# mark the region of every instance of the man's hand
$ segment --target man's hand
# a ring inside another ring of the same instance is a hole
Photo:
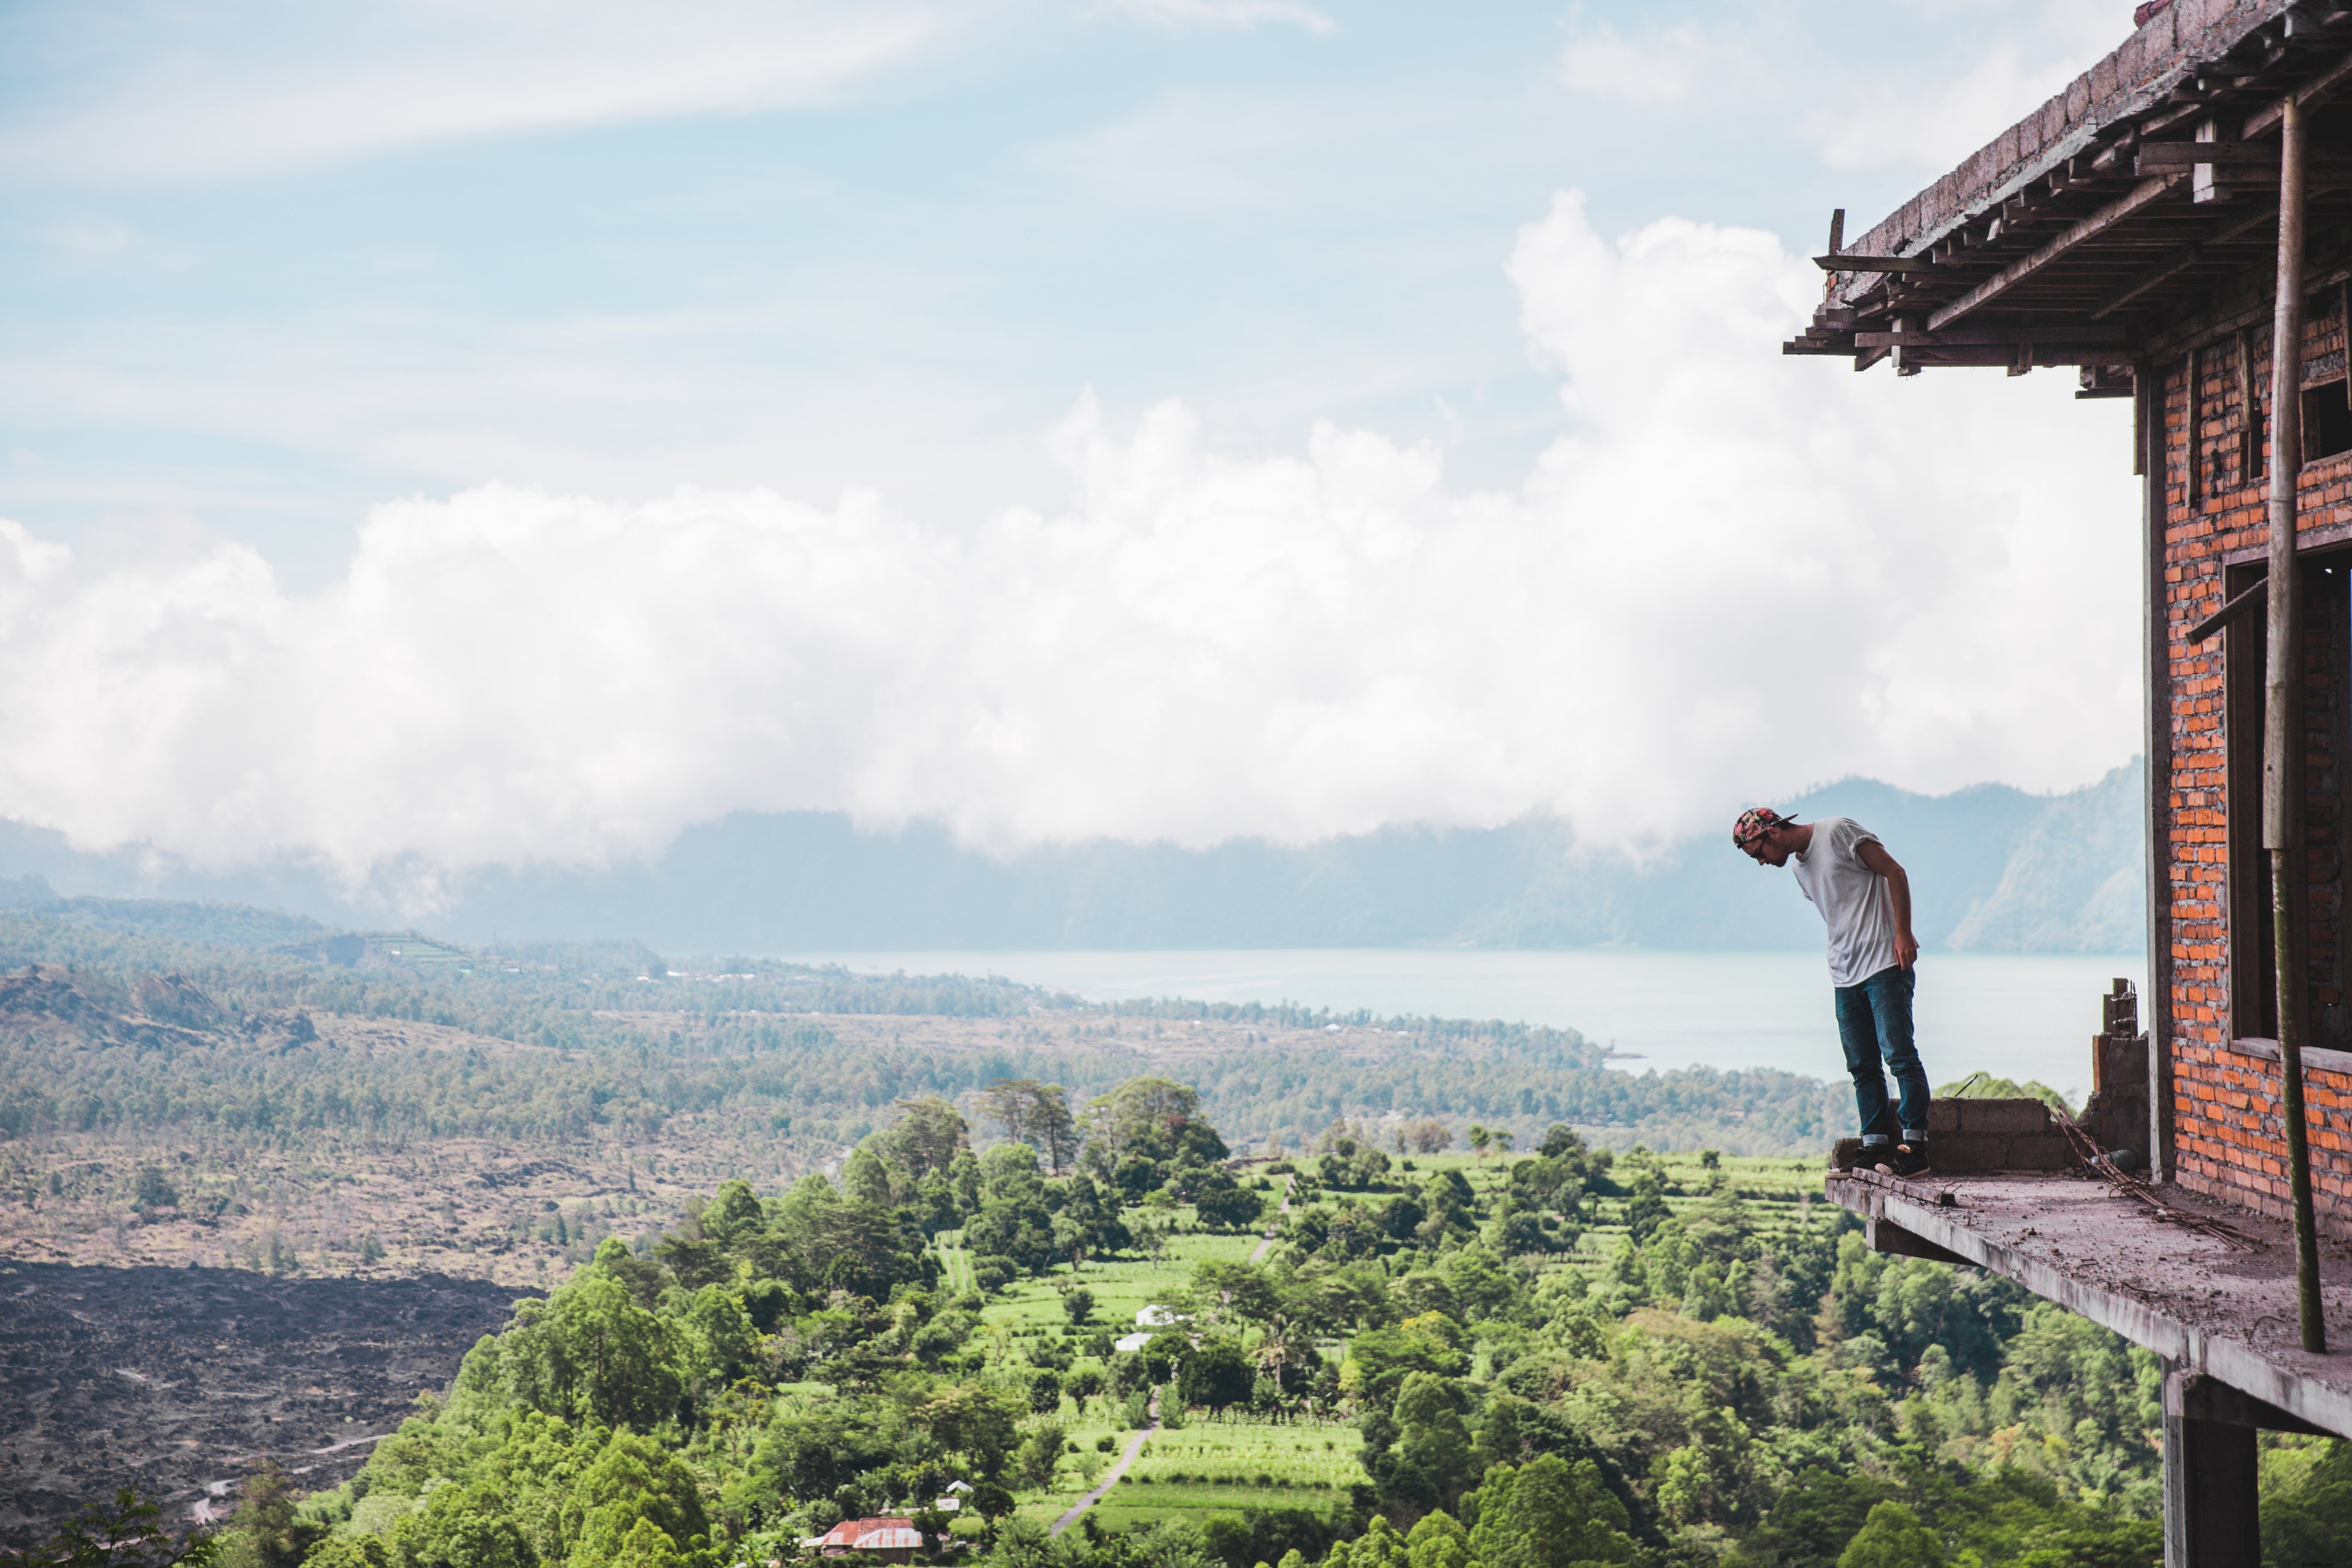
[[[1906,970],[1914,966],[1919,949],[1911,927],[1911,900],[1906,873],[1876,840],[1865,840],[1858,846],[1855,853],[1864,865],[1887,881],[1895,925],[1895,952],[1899,964]]]

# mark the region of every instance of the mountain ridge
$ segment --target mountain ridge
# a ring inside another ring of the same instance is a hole
[[[352,929],[410,922],[455,942],[635,939],[672,952],[1444,946],[1548,949],[1618,945],[1702,951],[1809,950],[1822,942],[1820,925],[1788,875],[1755,867],[1713,833],[1683,841],[1642,866],[1585,850],[1564,824],[1537,817],[1483,830],[1402,826],[1293,847],[1243,838],[1202,850],[1108,841],[1039,847],[1000,859],[960,846],[936,823],[864,834],[842,813],[740,813],[684,830],[656,860],[598,869],[490,868],[463,876],[441,912],[417,920],[341,891],[321,870],[295,861],[230,873],[205,873],[139,847],[100,856],[74,850],[52,831],[0,821],[0,902],[36,904],[63,898],[172,900],[253,907]],[[1875,830],[1912,874],[1917,933],[1930,950],[2021,952],[2127,952],[2145,943],[2145,876],[2139,821],[2143,771],[2137,758],[2083,789],[2047,797],[1990,784],[1930,797],[1865,778],[1835,781],[1784,803],[1800,820],[1849,815]]]

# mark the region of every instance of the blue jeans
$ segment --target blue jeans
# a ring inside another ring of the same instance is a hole
[[[1916,973],[1898,964],[1883,969],[1854,986],[1834,987],[1836,1016],[1847,1067],[1853,1082],[1862,1134],[1866,1142],[1892,1142],[1898,1131],[1905,1140],[1926,1137],[1929,1089],[1914,1041],[1912,1006]],[[1893,1073],[1899,1091],[1898,1119],[1890,1113],[1886,1083],[1880,1066],[1881,1058]]]

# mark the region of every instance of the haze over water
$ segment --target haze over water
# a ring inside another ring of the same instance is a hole
[[[1296,1002],[1311,1007],[1516,1021],[1572,1028],[1617,1050],[1611,1065],[1633,1071],[1705,1065],[1724,1068],[1770,1067],[1834,1080],[1843,1073],[1824,963],[1819,952],[1713,953],[1597,950],[1558,951],[1339,949],[1237,951],[841,952],[789,956],[871,973],[992,974],[1068,990],[1095,1001],[1174,996],[1213,1002]],[[2100,1027],[2099,996],[2121,975],[2146,994],[2143,956],[1928,954],[1922,958],[1916,1007],[1920,1048],[1933,1084],[1947,1084],[1979,1069],[2017,1079],[2040,1079],[2079,1104],[2090,1088],[2089,1038]]]

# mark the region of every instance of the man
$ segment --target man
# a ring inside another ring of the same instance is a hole
[[[1865,1163],[1901,1177],[1917,1175],[1929,1168],[1927,1137],[1929,1089],[1914,1041],[1912,1007],[1917,945],[1912,931],[1910,891],[1906,872],[1872,833],[1847,818],[1831,817],[1802,826],[1763,806],[1743,812],[1734,826],[1734,845],[1761,866],[1790,866],[1802,891],[1822,915],[1828,930],[1828,955],[1843,1049],[1855,1091]],[[1881,1058],[1895,1078],[1900,1101],[1891,1111]]]

